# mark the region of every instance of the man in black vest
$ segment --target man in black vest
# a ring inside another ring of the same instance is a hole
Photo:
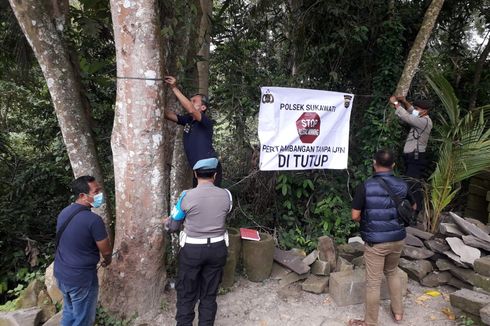
[[[365,320],[349,320],[349,326],[373,326],[377,325],[380,295],[380,289],[383,273],[386,275],[391,302],[391,309],[393,318],[397,323],[403,319],[402,290],[400,279],[397,274],[397,268],[406,235],[405,226],[399,221],[396,204],[382,184],[383,180],[399,198],[407,198],[415,209],[416,205],[409,191],[407,183],[401,179],[393,175],[394,159],[393,152],[386,150],[379,150],[375,155],[373,165],[375,172],[374,176],[363,183],[356,190],[352,206],[352,220],[360,222],[361,236],[365,243],[364,257],[366,268],[366,287]]]

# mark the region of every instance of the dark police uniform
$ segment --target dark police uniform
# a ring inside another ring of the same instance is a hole
[[[194,307],[199,299],[199,325],[213,325],[217,309],[216,297],[227,257],[227,235],[225,225],[225,219],[232,207],[232,197],[228,190],[217,187],[210,183],[199,184],[194,188],[186,191],[180,204],[181,210],[185,213],[184,228],[179,237],[181,249],[179,253],[178,276],[176,285],[177,295],[177,312],[176,317],[177,325],[192,325],[195,316]],[[212,159],[216,162],[210,167],[203,165],[204,169],[209,168],[216,169],[217,159]],[[174,227],[170,227],[170,231],[174,231]]]

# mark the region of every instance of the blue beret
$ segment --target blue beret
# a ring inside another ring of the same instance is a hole
[[[193,165],[193,170],[204,169],[216,169],[218,164],[218,162],[217,158],[208,158],[206,159],[202,159],[196,162],[194,166]]]

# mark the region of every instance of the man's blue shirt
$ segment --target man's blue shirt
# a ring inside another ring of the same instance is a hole
[[[177,123],[184,126],[184,133],[183,140],[184,148],[190,167],[192,168],[196,162],[202,159],[209,158],[217,156],[212,144],[213,132],[213,123],[203,112],[201,115],[201,121],[195,121],[191,115],[177,115]]]
[[[76,203],[74,203],[62,210],[57,219],[57,232],[74,210],[85,208],[74,216],[67,226],[61,237],[55,257],[54,270],[55,277],[61,282],[70,286],[87,287],[97,280],[96,266],[100,259],[100,254],[96,242],[106,239],[108,237],[105,226],[101,217],[91,211],[90,208]]]

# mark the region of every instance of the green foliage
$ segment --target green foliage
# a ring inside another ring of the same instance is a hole
[[[431,187],[431,199],[432,211],[430,217],[430,232],[436,232],[439,226],[440,214],[446,206],[450,204],[460,190],[460,182],[490,167],[490,129],[486,118],[490,113],[490,105],[484,106],[463,114],[453,89],[449,83],[441,74],[434,73],[428,76],[428,80],[443,104],[444,114],[440,114],[438,120],[439,124],[436,129],[440,144],[439,157],[435,171],[430,177]]]
[[[357,226],[351,219],[350,201],[345,198],[345,194],[341,191],[339,186],[333,187],[327,185],[330,180],[326,182],[320,179],[320,174],[315,172],[307,173],[292,172],[294,173],[282,173],[277,177],[276,188],[283,206],[279,210],[280,214],[279,227],[280,225],[279,240],[280,245],[286,248],[301,248],[309,252],[316,247],[318,236],[327,235],[334,237],[337,242],[344,243]]]
[[[136,316],[133,317],[128,319],[124,319],[122,320],[117,318],[113,316],[105,309],[101,307],[97,308],[95,325],[98,326],[128,326],[132,325],[133,322],[136,317]]]

